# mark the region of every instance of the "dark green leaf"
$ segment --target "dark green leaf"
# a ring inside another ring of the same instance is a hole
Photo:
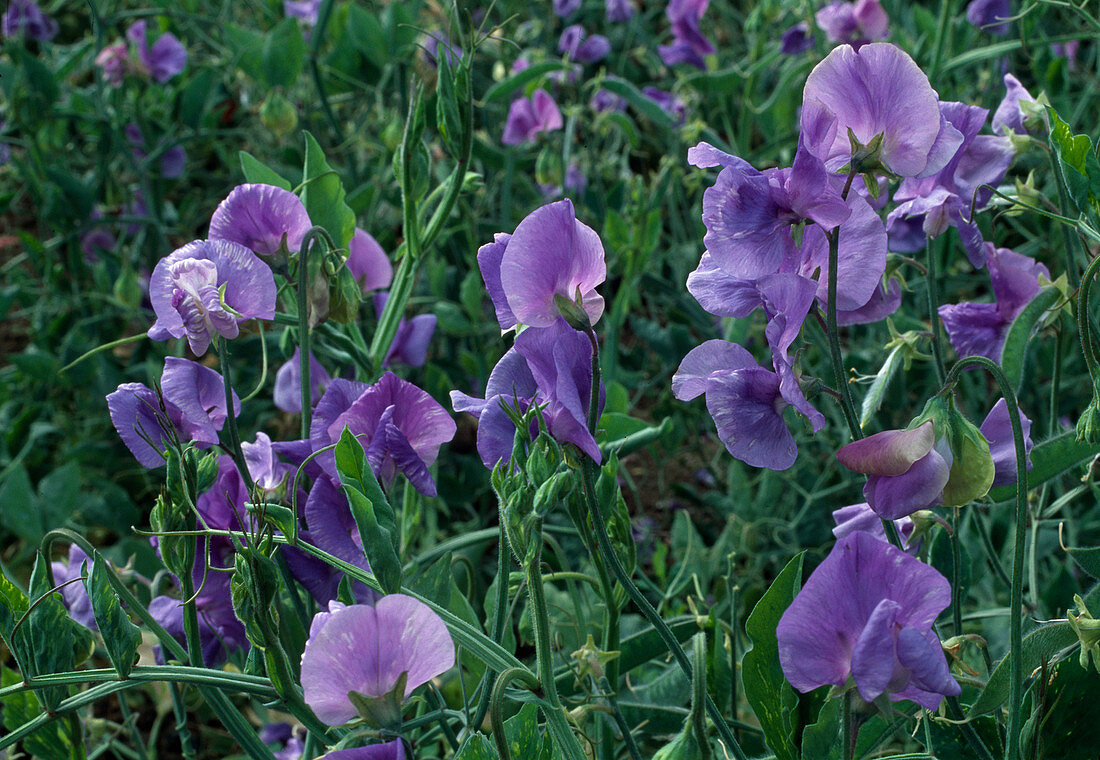
[[[305,132],[306,152],[301,198],[313,223],[328,230],[338,248],[346,248],[354,232],[356,222],[354,213],[346,203],[346,193],[340,178],[328,163],[320,146],[310,133]]]
[[[62,721],[51,721],[22,739],[22,749],[32,757],[42,760],[72,760],[72,746]],[[9,695],[0,702],[2,706],[3,725],[9,731],[13,731],[42,714],[43,708],[33,691],[23,691]],[[21,683],[22,679],[19,674],[5,667],[0,666],[0,686],[5,687]]]
[[[109,583],[105,564],[107,560],[96,551],[92,557],[92,565],[86,585],[98,628],[105,644],[110,661],[122,679],[126,679],[138,657],[138,648],[142,640],[140,629],[130,621],[123,609],[116,593]]]
[[[243,71],[255,80],[261,80],[263,76],[263,55],[265,44],[265,37],[260,32],[233,24],[227,24],[224,30],[230,49],[237,53],[237,63]]]
[[[538,708],[532,703],[526,703],[521,709],[519,713],[505,721],[504,726],[511,756],[515,760],[553,760],[553,748],[549,737],[541,734],[538,727]]]
[[[304,38],[297,19],[288,17],[284,19],[268,34],[263,46],[262,55],[262,64],[263,78],[267,87],[276,87],[289,88],[296,82],[304,66],[306,50]]]
[[[1073,134],[1068,124],[1064,122],[1054,109],[1048,107],[1047,111],[1050,118],[1050,143],[1058,159],[1058,165],[1067,189],[1079,212],[1086,213],[1094,210],[1100,193],[1100,165],[1093,150],[1091,138],[1085,134]]]
[[[31,651],[30,666],[33,676],[72,670],[90,654],[92,643],[92,635],[88,630],[70,618],[58,592],[49,593],[51,588],[46,572],[46,560],[40,552],[36,558],[29,585],[30,597],[34,600],[40,600],[27,615],[23,624],[27,629]],[[69,687],[51,687],[37,691],[39,698],[48,710],[55,710],[59,704],[69,693]]]
[[[487,91],[483,101],[489,103],[504,100],[515,92],[551,72],[565,70],[565,65],[558,61],[547,61],[534,64],[494,85]]]
[[[799,754],[793,740],[795,727],[792,720],[792,712],[797,706],[797,696],[784,677],[780,664],[776,629],[780,618],[801,588],[802,568],[804,556],[804,551],[788,562],[746,620],[746,631],[754,646],[745,655],[742,662],[742,673],[746,696],[764,732],[767,743],[779,760],[798,760]]]
[[[1015,391],[1019,391],[1024,372],[1026,351],[1031,339],[1043,323],[1043,316],[1051,309],[1059,305],[1065,299],[1062,293],[1056,286],[1048,285],[1041,290],[1015,318],[1009,328],[1002,353],[1001,364],[1010,383]]]
[[[348,7],[347,18],[347,29],[348,35],[354,47],[379,69],[384,68],[388,62],[386,36],[381,24],[376,16],[365,7],[357,4],[352,4]]]
[[[268,184],[290,191],[292,187],[291,183],[247,152],[242,150],[239,155],[242,170],[246,180],[250,183]]]
[[[1032,672],[1041,665],[1043,661],[1050,661],[1056,654],[1071,647],[1080,640],[1067,621],[1040,627],[1023,638],[1022,658],[1023,670],[1025,674]],[[998,663],[982,691],[969,710],[968,717],[974,717],[994,711],[1008,699],[1010,677],[1009,658],[1005,657]]]
[[[1067,551],[1076,563],[1086,572],[1094,578],[1100,578],[1100,546],[1095,547],[1073,547],[1067,548]]]
[[[1037,444],[1029,455],[1033,466],[1028,472],[1028,487],[1034,488],[1100,453],[1100,447],[1076,441],[1075,432],[1071,430]],[[1007,501],[1015,497],[1015,484],[992,488],[989,493],[990,498],[996,502]]]
[[[218,73],[214,69],[204,68],[195,72],[190,82],[181,95],[179,109],[180,119],[184,124],[193,129],[198,128],[207,108],[211,95],[214,91]]]
[[[834,748],[839,750],[840,708],[840,699],[826,699],[819,712],[815,723],[806,726],[803,732],[803,737],[801,753],[801,760],[829,760],[835,755]]]
[[[491,742],[482,734],[479,732],[471,735],[468,738],[460,747],[454,756],[454,760],[495,760],[498,756]]]
[[[664,129],[671,129],[674,125],[671,117],[655,102],[646,96],[631,83],[624,80],[614,79],[605,79],[602,86],[609,91],[626,99],[628,103],[656,125]]]

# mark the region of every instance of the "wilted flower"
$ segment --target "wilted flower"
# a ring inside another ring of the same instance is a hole
[[[266,256],[273,255],[281,249],[284,237],[288,251],[298,252],[304,237],[312,225],[302,201],[294,194],[279,187],[263,184],[246,184],[235,187],[216,209],[211,219],[209,234],[210,240],[225,240],[240,244],[259,255]]]
[[[155,82],[162,84],[168,81],[183,71],[188,61],[188,55],[186,49],[172,33],[164,33],[150,46],[147,39],[147,21],[141,20],[131,25],[126,33],[127,39],[136,47],[142,68],[147,72]]]
[[[928,176],[941,170],[962,143],[962,137],[940,113],[939,100],[927,77],[905,52],[890,43],[871,43],[856,49],[848,45],[837,46],[811,72],[805,84],[801,122],[805,146],[834,171],[852,160],[851,131],[862,146],[871,146],[878,137],[877,158],[882,167],[899,176]]]
[[[337,602],[330,603],[329,611],[319,613],[314,617],[301,662],[301,679],[305,700],[320,720],[334,727],[347,722],[360,713],[348,694],[353,693],[376,709],[368,717],[400,718],[400,706],[415,689],[451,668],[455,661],[455,646],[444,623],[425,603],[404,594],[391,594],[381,598],[375,606],[363,605],[345,606]]]
[[[510,107],[502,139],[504,145],[517,145],[534,142],[538,134],[562,128],[563,124],[561,113],[552,97],[544,89],[539,89],[529,98],[520,97],[513,101]]]
[[[154,341],[186,336],[192,351],[198,356],[205,353],[215,334],[231,339],[239,334],[238,324],[252,318],[272,319],[275,313],[276,289],[272,272],[254,253],[238,243],[222,240],[206,240],[189,243],[161,260],[154,269],[150,282],[150,297],[157,319],[148,334]]]
[[[815,22],[826,34],[828,41],[838,43],[849,43],[857,48],[872,41],[885,39],[889,34],[889,18],[878,0],[857,0],[853,2],[845,2],[834,0],[815,13]]]
[[[943,650],[932,628],[938,614],[950,604],[951,585],[939,572],[889,544],[861,531],[839,540],[827,558],[815,570],[781,618],[776,630],[780,663],[787,680],[802,693],[827,684],[842,688],[852,678],[860,697],[868,704],[884,694],[892,701],[911,700],[932,711],[938,708],[943,696],[958,695],[962,689],[950,673]]]
[[[966,15],[969,22],[982,30],[994,35],[1003,36],[1008,34],[1010,25],[1008,19],[1012,16],[1011,5],[1011,0],[973,0],[967,5]]]
[[[161,381],[162,410],[159,395],[142,383],[125,383],[106,397],[112,422],[121,439],[142,465],[148,468],[158,467],[164,463],[163,451],[167,448],[166,437],[174,432],[182,442],[193,441],[200,450],[219,443],[218,433],[228,416],[222,377],[217,372],[187,359],[167,357]],[[239,415],[240,401],[233,393],[233,416]]]
[[[572,302],[579,300],[591,324],[595,324],[603,313],[604,300],[594,289],[606,279],[606,266],[603,247],[598,235],[588,226],[577,220],[572,202],[567,199],[538,208],[521,221],[512,235],[498,233],[494,241],[481,247],[478,253],[478,263],[487,289],[493,302],[501,328],[507,330],[519,324],[541,327],[551,326],[561,314],[556,298],[560,297]]]
[[[37,4],[32,0],[11,0],[0,21],[0,32],[4,38],[12,38],[22,35],[29,39],[40,41],[49,41],[57,34],[59,29],[56,21],[43,13]]]

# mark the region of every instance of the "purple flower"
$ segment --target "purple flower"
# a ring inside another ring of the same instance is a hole
[[[297,18],[306,26],[316,26],[321,0],[283,0],[284,16],[291,18]]]
[[[642,94],[654,102],[671,117],[677,125],[683,125],[686,120],[687,112],[686,104],[680,96],[651,86],[643,87]]]
[[[721,340],[710,340],[695,348],[684,358],[672,380],[673,393],[679,400],[687,401],[705,393],[708,410],[715,422],[719,436],[732,456],[753,466],[777,470],[789,469],[797,457],[797,449],[793,438],[783,419],[782,410],[791,403],[782,396],[780,376],[759,366],[749,352],[737,344]],[[820,429],[824,418],[815,420],[815,429]]]
[[[326,753],[323,757],[327,760],[405,760],[407,756],[402,739],[398,739],[389,742],[370,745],[365,747],[344,749]]]
[[[478,264],[502,329],[507,330],[519,324],[547,328],[558,319],[560,312],[554,297],[559,296],[572,301],[579,297],[591,323],[595,324],[603,313],[604,300],[594,289],[607,278],[603,247],[598,235],[589,227],[577,220],[572,202],[566,199],[538,208],[521,221],[512,235],[497,233],[494,242],[480,247],[478,254]]]
[[[606,37],[597,34],[586,37],[586,33],[580,24],[575,24],[566,28],[561,35],[558,45],[558,52],[566,54],[569,59],[584,63],[595,63],[606,57],[610,51],[610,44]]]
[[[269,436],[262,432],[258,432],[255,442],[242,442],[241,446],[243,455],[250,475],[257,486],[270,493],[282,490],[289,476],[293,475],[296,468],[279,461]]]
[[[75,579],[82,578],[82,566],[87,563],[87,572],[90,576],[93,563],[86,553],[75,543],[70,545],[66,563],[54,561],[51,565],[55,585],[63,585],[61,589],[62,598],[71,618],[77,622],[94,631],[99,630],[85,584]]]
[[[858,531],[838,541],[826,559],[815,570],[781,618],[776,630],[781,667],[789,683],[803,693],[827,684],[842,688],[851,677],[861,698],[869,704],[885,693],[891,701],[911,700],[932,711],[938,708],[943,696],[956,696],[962,689],[951,675],[940,643],[932,629],[937,615],[950,604],[951,590],[949,582],[933,568],[869,534]]]
[[[705,71],[706,66],[704,57],[716,52],[713,46],[700,30],[699,23],[709,4],[709,0],[669,0],[666,10],[666,15],[672,25],[673,43],[667,46],[658,46],[658,53],[668,67],[681,63],[687,63]]]
[[[227,417],[223,380],[217,372],[187,359],[167,357],[161,380],[162,407],[157,393],[141,383],[125,383],[106,397],[112,422],[122,441],[142,465],[148,468],[160,467],[164,462],[163,451],[168,447],[167,436],[174,435],[184,442],[193,441],[200,450],[219,443],[218,434]],[[239,415],[240,401],[233,394],[233,416]]]
[[[792,56],[804,53],[811,49],[815,43],[808,26],[805,22],[800,22],[788,28],[781,37],[780,49],[783,54]]]
[[[349,252],[346,265],[360,285],[363,293],[386,288],[390,285],[393,275],[392,265],[387,255],[379,243],[369,233],[357,227],[348,245]]]
[[[206,352],[214,335],[232,339],[239,334],[238,324],[251,318],[272,319],[275,313],[276,291],[272,270],[245,246],[225,240],[206,240],[189,243],[161,260],[154,269],[150,282],[150,297],[157,319],[147,334],[156,341],[186,336],[192,351],[200,356]]]
[[[846,202],[851,214],[839,225],[839,240],[837,286],[837,303],[838,315],[857,311],[870,304],[871,300],[883,292],[881,282],[886,267],[887,233],[879,217],[863,197],[857,193],[850,193]],[[798,271],[808,278],[817,274],[817,299],[824,307],[828,303],[828,239],[821,224],[805,228]]]
[[[870,43],[857,50],[848,45],[840,45],[812,70],[805,84],[801,122],[806,147],[834,171],[851,160],[850,129],[862,145],[867,145],[879,134],[883,135],[879,156],[882,166],[900,176],[928,176],[942,169],[962,142],[962,136],[941,116],[938,97],[925,75],[906,53],[890,43]]]
[[[356,523],[351,513],[349,503],[339,484],[324,474],[316,478],[305,503],[304,514],[308,530],[304,535],[304,539],[326,552],[346,562],[367,572],[371,571]],[[324,565],[308,579],[307,587],[322,605],[335,598],[342,573]],[[371,603],[378,599],[377,593],[359,581],[352,581],[352,592],[358,602]]]
[[[621,112],[626,110],[627,104],[625,99],[605,89],[600,88],[593,96],[589,102],[589,107],[597,113],[610,112]]]
[[[832,516],[836,525],[831,532],[838,540],[853,533],[860,532],[868,533],[883,541],[887,541],[881,518],[864,502],[843,507],[833,511]],[[908,544],[909,539],[914,529],[914,523],[908,516],[893,521],[904,544]],[[911,551],[916,547],[910,547]]]
[[[450,41],[442,31],[433,31],[425,34],[421,42],[423,53],[430,67],[437,68],[439,52],[441,48],[448,64],[452,67],[456,65],[463,55],[462,49]]]
[[[1016,134],[1025,135],[1036,130],[1029,130],[1025,123],[1025,115],[1021,107],[1021,103],[1035,103],[1034,99],[1030,93],[1020,82],[1017,78],[1010,73],[1006,73],[1003,80],[1006,88],[1006,94],[997,108],[992,119],[992,125],[993,131],[999,134]]]
[[[273,400],[276,407],[283,411],[293,414],[301,414],[301,393],[300,348],[296,347],[293,356],[280,367],[276,374]],[[310,374],[311,396],[315,404],[331,380],[329,374],[310,352]]]
[[[453,438],[457,426],[444,408],[423,390],[387,371],[374,386],[336,378],[331,382],[316,407],[312,421],[310,439],[315,451],[338,441],[345,426],[361,441],[372,469],[384,487],[389,487],[400,470],[422,494],[436,496],[436,485],[427,470],[438,455],[441,445]],[[335,456],[330,451],[317,459],[330,476],[336,477]]]
[[[1012,15],[1011,0],[972,0],[967,7],[966,15],[969,22],[980,29],[994,35],[1003,36],[1008,34],[1010,25],[1009,19]]]
[[[980,425],[980,431],[988,442],[995,469],[992,487],[1016,484],[1018,471],[1014,441],[1012,433],[1010,416],[1005,398],[1000,398]],[[1019,416],[1023,436],[1027,467],[1029,472],[1033,465],[1030,460],[1030,453],[1034,445],[1030,437],[1032,422],[1021,410]]]
[[[412,597],[400,594],[383,596],[375,605],[330,606],[330,612],[319,613],[314,618],[301,663],[301,679],[305,700],[321,721],[333,727],[347,722],[359,714],[348,696],[350,691],[369,698],[392,698],[397,710],[415,689],[451,668],[455,661],[455,647],[444,623],[427,605]],[[406,678],[403,692],[393,693],[403,673]]]
[[[843,2],[835,0],[819,10],[815,15],[816,24],[826,33],[827,40],[836,43],[850,43],[857,48],[871,41],[885,39],[889,34],[889,19],[878,0],[856,0],[856,2]]]
[[[118,243],[115,237],[105,225],[97,223],[104,218],[102,211],[96,207],[91,214],[88,220],[94,224],[88,231],[81,236],[80,243],[81,250],[86,260],[93,263],[99,260],[98,251],[113,251]]]
[[[1025,255],[1006,249],[996,249],[992,243],[984,243],[984,249],[995,299],[995,303],[979,303],[967,302],[941,305],[938,311],[953,347],[959,356],[981,355],[999,363],[1009,327],[1014,319],[1040,290],[1039,277],[1049,278],[1049,272],[1044,265]]]
[[[131,25],[126,33],[127,39],[136,47],[142,68],[159,84],[165,83],[183,71],[188,61],[188,55],[186,49],[172,33],[165,33],[159,36],[152,46],[148,45],[147,32],[147,21],[141,20]]]
[[[562,128],[563,120],[557,105],[551,96],[544,89],[539,89],[529,98],[520,97],[513,101],[510,107],[501,143],[508,145],[518,145],[534,142],[538,134]]]
[[[286,723],[277,723],[273,724],[266,724],[261,730],[259,735],[260,741],[266,744],[282,744],[282,749],[274,753],[275,760],[300,760],[304,751],[304,743],[303,736]]]
[[[280,251],[285,237],[287,250],[294,252],[299,251],[303,238],[312,225],[303,203],[295,194],[277,187],[263,184],[246,184],[235,187],[216,209],[210,223],[209,236],[211,240],[225,240],[240,244],[261,256],[273,255]]]
[[[11,0],[0,21],[0,32],[4,38],[10,39],[22,35],[29,39],[39,41],[49,41],[57,34],[59,29],[56,21],[43,13],[37,4],[32,0]]]
[[[565,18],[571,15],[579,9],[583,0],[553,0],[553,9],[555,14],[561,18]]]
[[[182,176],[186,163],[186,152],[182,145],[175,145],[161,152],[160,160],[161,174],[165,179],[174,179]],[[148,154],[145,150],[145,140],[139,126],[132,121],[124,129],[124,133],[131,147],[135,162],[141,162],[145,160]]]
[[[1081,40],[1070,40],[1063,43],[1051,43],[1051,51],[1054,56],[1067,59],[1067,68],[1073,72],[1076,68],[1077,58],[1081,44]]]
[[[128,48],[125,43],[119,42],[105,47],[98,53],[95,59],[95,65],[102,69],[105,80],[108,85],[117,87],[121,84],[126,74],[130,73],[132,67]]]
[[[941,503],[943,488],[947,483],[953,456],[945,441],[937,446],[933,424],[930,420],[911,430],[887,430],[848,444],[837,451],[837,459],[850,470],[868,475],[863,492],[869,506],[882,518],[894,520]]]
[[[205,667],[216,668],[225,662],[228,653],[248,646],[244,626],[237,618],[233,610],[230,588],[230,577],[229,573],[210,571],[195,600],[199,623],[199,634],[203,659]],[[182,644],[186,643],[182,602],[167,596],[158,596],[149,602],[148,609],[154,619]],[[196,567],[201,582],[201,560]]]
[[[426,360],[428,347],[437,323],[437,317],[430,313],[415,316],[407,320],[403,316],[400,321],[392,343],[383,361],[383,366],[391,366],[395,364],[402,364],[412,367],[423,366]],[[373,298],[376,316],[380,318],[388,297],[388,293],[376,293]]]
[[[608,22],[613,23],[623,23],[630,20],[636,11],[629,0],[605,0],[605,17]]]

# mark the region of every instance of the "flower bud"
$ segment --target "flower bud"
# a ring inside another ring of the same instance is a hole
[[[1095,395],[1077,422],[1076,427],[1076,440],[1079,442],[1084,442],[1090,445],[1095,445],[1100,444],[1100,410],[1097,406],[1097,400]]]
[[[272,92],[260,106],[260,120],[277,138],[283,138],[291,134],[296,129],[298,122],[298,116],[294,105],[278,92]]]
[[[1074,595],[1076,610],[1067,611],[1067,617],[1072,628],[1079,638],[1081,643],[1080,664],[1083,669],[1087,669],[1091,657],[1094,667],[1100,673],[1100,620],[1095,619],[1091,614],[1080,595]]]
[[[929,400],[920,416],[911,423],[911,428],[932,419],[938,445],[945,441],[951,455],[948,481],[943,490],[943,502],[945,506],[964,506],[988,493],[995,475],[995,466],[989,450],[989,444],[978,428],[959,412],[952,397],[936,396]]]

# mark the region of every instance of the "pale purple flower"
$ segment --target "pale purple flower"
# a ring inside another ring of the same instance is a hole
[[[436,327],[437,318],[433,313],[416,315],[410,319],[401,318],[393,340],[383,360],[383,366],[391,366],[395,364],[402,364],[412,367],[423,366],[426,360],[428,347]],[[384,292],[374,294],[373,300],[376,316],[380,318],[389,294]]]
[[[354,692],[367,697],[384,698],[392,695],[398,706],[417,688],[450,669],[455,664],[455,647],[445,624],[427,605],[412,597],[401,594],[391,594],[381,598],[375,606],[354,605],[319,614],[314,619],[302,657],[301,678],[305,700],[322,722],[334,726],[346,723],[358,714],[347,693]],[[407,674],[404,693],[392,694],[402,673]]]
[[[1001,397],[988,414],[979,429],[988,442],[995,469],[992,487],[1016,484],[1018,474],[1015,448],[1009,411],[1005,399]],[[1033,466],[1030,460],[1030,453],[1034,445],[1030,437],[1032,423],[1022,410],[1018,410],[1025,451],[1025,460],[1029,471]]]
[[[561,18],[566,18],[581,8],[582,0],[553,0],[552,4],[554,13]]]
[[[992,243],[984,243],[984,249],[995,299],[994,303],[965,302],[957,304],[944,304],[939,307],[938,312],[952,345],[959,356],[981,355],[999,363],[1009,327],[1014,319],[1040,290],[1039,277],[1049,278],[1047,267],[1031,258],[1007,249],[996,249]]]
[[[388,288],[392,281],[393,269],[389,258],[379,243],[369,233],[357,227],[348,245],[349,254],[345,264],[360,285],[363,293]]]
[[[544,89],[537,89],[530,98],[520,97],[513,101],[510,107],[501,143],[508,145],[518,145],[534,142],[539,134],[562,128],[563,124],[561,113],[552,97]]]
[[[321,2],[321,0],[283,0],[284,16],[291,18],[297,18],[306,26],[311,27],[316,25]]]
[[[242,245],[225,240],[206,240],[189,243],[161,260],[154,269],[150,282],[150,297],[157,319],[148,334],[154,341],[186,336],[192,351],[198,356],[205,353],[215,334],[231,340],[239,334],[238,324],[252,318],[272,319],[275,313],[276,289],[271,269],[253,253]]]
[[[132,69],[128,48],[125,43],[119,42],[105,47],[98,53],[95,59],[95,65],[102,69],[104,78],[108,85],[117,87],[121,84],[126,74],[130,73]]]
[[[630,0],[605,0],[605,17],[608,22],[613,23],[623,23],[630,20],[636,11]]]
[[[847,469],[868,475],[863,492],[869,506],[882,518],[894,520],[941,503],[943,488],[947,483],[953,456],[945,441],[937,441],[933,424],[930,420],[911,430],[887,430],[847,444],[837,452],[837,458]]]
[[[881,518],[865,502],[847,506],[837,509],[832,512],[833,519],[836,524],[832,531],[835,538],[841,539],[855,532],[863,532],[868,533],[883,541],[887,540]],[[914,529],[914,524],[911,518],[907,516],[893,521],[902,540],[903,544],[907,546]],[[917,546],[909,547],[910,553],[915,550]]]
[[[589,107],[597,113],[610,112],[621,112],[626,110],[627,104],[625,99],[601,87],[592,97],[589,102]]]
[[[559,39],[558,52],[565,54],[568,58],[583,63],[595,63],[606,57],[610,51],[610,44],[607,38],[598,34],[587,36],[581,24],[575,24],[566,28]]]
[[[882,294],[882,277],[886,268],[887,232],[878,215],[861,195],[853,192],[849,194],[846,202],[851,214],[839,225],[839,239],[837,285],[837,314],[859,311],[878,295]],[[817,299],[824,308],[828,301],[828,240],[822,225],[811,225],[804,230],[800,258],[797,271],[807,277],[817,276]]]
[[[325,475],[321,475],[316,478],[305,502],[304,515],[308,530],[302,533],[303,539],[331,555],[367,572],[371,570],[355,520],[351,513],[348,501],[338,482]],[[328,566],[323,565],[313,571],[304,583],[320,604],[330,603],[335,597],[343,573]],[[363,603],[372,603],[378,599],[378,594],[360,581],[351,581],[351,589],[356,600]]]
[[[147,37],[147,21],[139,20],[129,27],[126,33],[127,39],[136,47],[142,68],[147,72],[156,83],[163,84],[183,71],[188,61],[188,53],[180,41],[172,33],[163,33],[150,47]]]
[[[1011,0],[973,0],[967,6],[966,15],[969,22],[982,30],[994,35],[1003,36],[1008,34],[1010,25],[1009,19],[1012,15]]]
[[[651,86],[643,87],[642,94],[654,102],[672,118],[677,125],[683,125],[687,116],[687,107],[681,96]]]
[[[160,159],[161,176],[167,179],[174,179],[182,176],[186,163],[186,151],[182,145],[175,145],[161,152]],[[145,149],[145,140],[140,128],[136,123],[131,122],[123,129],[127,140],[130,144],[135,161],[140,163],[146,159],[148,154]]]
[[[59,29],[57,22],[52,18],[45,15],[33,0],[9,0],[9,5],[0,20],[0,32],[4,38],[8,39],[23,35],[28,39],[39,41],[49,41],[58,33]]]
[[[1025,124],[1025,115],[1021,107],[1022,102],[1034,103],[1035,99],[1016,77],[1010,73],[1006,73],[1003,80],[1006,90],[1006,94],[994,113],[992,124],[993,131],[999,134],[1016,134],[1025,135],[1034,130],[1028,130]]]
[[[879,134],[883,135],[879,159],[886,169],[900,176],[927,176],[938,172],[954,154],[963,138],[941,115],[938,96],[925,75],[905,52],[890,43],[871,43],[856,49],[848,45],[837,46],[809,73],[804,90],[801,124],[806,147],[834,171],[851,160],[850,128],[861,144],[867,145]]]
[[[219,443],[218,433],[227,418],[223,380],[217,372],[187,359],[167,357],[161,380],[163,408],[156,392],[141,383],[125,383],[106,397],[112,423],[124,443],[142,465],[150,469],[163,465],[168,436],[177,436],[182,442],[193,441],[200,450]],[[238,416],[240,409],[240,401],[233,393],[233,415]]]
[[[783,54],[792,56],[800,55],[812,49],[814,40],[808,26],[805,22],[800,22],[793,25],[786,30],[781,38],[780,49]]]
[[[845,2],[834,0],[815,13],[815,22],[825,33],[828,40],[835,43],[849,43],[857,48],[872,41],[885,39],[889,34],[889,18],[878,0],[857,0],[853,2]]]
[[[422,51],[429,65],[433,68],[438,66],[439,53],[441,49],[449,65],[453,67],[462,59],[463,51],[459,46],[451,42],[442,31],[433,31],[425,34],[421,41]]]
[[[102,210],[96,207],[91,214],[88,220],[93,223],[90,229],[81,236],[80,243],[81,250],[86,260],[93,263],[99,260],[98,252],[103,251],[112,252],[118,244],[115,236],[107,229],[106,225],[99,223],[104,217]]]
[[[943,696],[957,696],[962,689],[951,675],[942,647],[932,628],[938,614],[950,604],[951,586],[937,570],[866,532],[855,532],[838,541],[826,559],[816,568],[780,620],[776,630],[781,668],[789,683],[804,694],[826,684],[842,687],[852,679],[860,697],[868,704],[884,694],[892,701],[911,700],[932,711],[938,708]]]
[[[273,400],[276,407],[283,411],[298,415],[301,411],[301,385],[300,348],[296,347],[292,357],[280,367],[276,374]],[[331,380],[329,373],[310,352],[310,375],[311,397],[315,404]]]
[[[75,580],[82,577],[82,567],[90,577],[93,562],[76,543],[70,545],[66,563],[56,561],[50,562],[55,585],[63,585],[60,590],[64,604],[72,619],[93,631],[97,631],[98,627],[84,581]]]
[[[329,384],[314,412],[310,435],[314,450],[338,442],[346,425],[362,445],[374,473],[384,487],[390,487],[398,472],[402,472],[413,486],[427,496],[436,496],[436,484],[427,470],[437,457],[441,445],[453,438],[457,426],[445,409],[426,392],[387,371],[374,386],[336,378]],[[335,456],[329,452],[317,458],[329,476],[336,477]]]
[[[277,744],[282,745],[282,749],[273,753],[276,760],[300,760],[304,751],[304,743],[303,739],[304,729],[296,731],[287,723],[265,724],[259,734],[260,741],[266,744]]]
[[[257,432],[255,442],[242,442],[241,447],[243,456],[250,475],[256,485],[268,492],[273,492],[282,489],[288,478],[294,474],[295,468],[282,462],[278,458],[269,436],[262,432]]]
[[[1058,57],[1067,59],[1067,68],[1071,71],[1076,70],[1077,58],[1081,44],[1081,40],[1070,40],[1063,43],[1051,43],[1051,50],[1052,54]]]
[[[210,240],[225,240],[240,244],[261,256],[273,255],[280,251],[285,237],[287,250],[298,253],[304,236],[313,225],[302,202],[295,194],[278,187],[264,184],[246,184],[235,187],[216,209],[210,223],[209,234]]]
[[[325,760],[405,760],[407,756],[402,739],[397,739],[386,743],[374,744],[364,747],[344,749],[327,753],[323,756]]]
[[[229,653],[249,646],[244,626],[234,613],[230,588],[230,573],[211,571],[194,600],[198,613],[199,633],[203,663],[207,668],[216,668],[225,662]],[[158,596],[149,602],[148,609],[153,618],[182,645],[186,643],[183,619],[183,602],[169,596]],[[200,560],[197,567],[200,583],[202,566]]]
[[[699,24],[709,5],[709,0],[669,0],[666,10],[666,15],[672,26],[673,44],[658,46],[658,53],[666,65],[671,66],[681,63],[687,63],[700,69],[706,70],[705,57],[715,52],[713,45],[701,32]]]
[[[606,266],[603,247],[598,235],[588,226],[577,220],[572,202],[567,199],[538,208],[521,221],[512,235],[497,233],[494,242],[482,246],[478,253],[478,263],[487,289],[494,304],[501,328],[506,330],[520,324],[547,328],[557,320],[560,312],[554,297],[560,296],[573,302],[579,297],[591,323],[595,324],[603,313],[604,300],[594,289],[606,279]]]

